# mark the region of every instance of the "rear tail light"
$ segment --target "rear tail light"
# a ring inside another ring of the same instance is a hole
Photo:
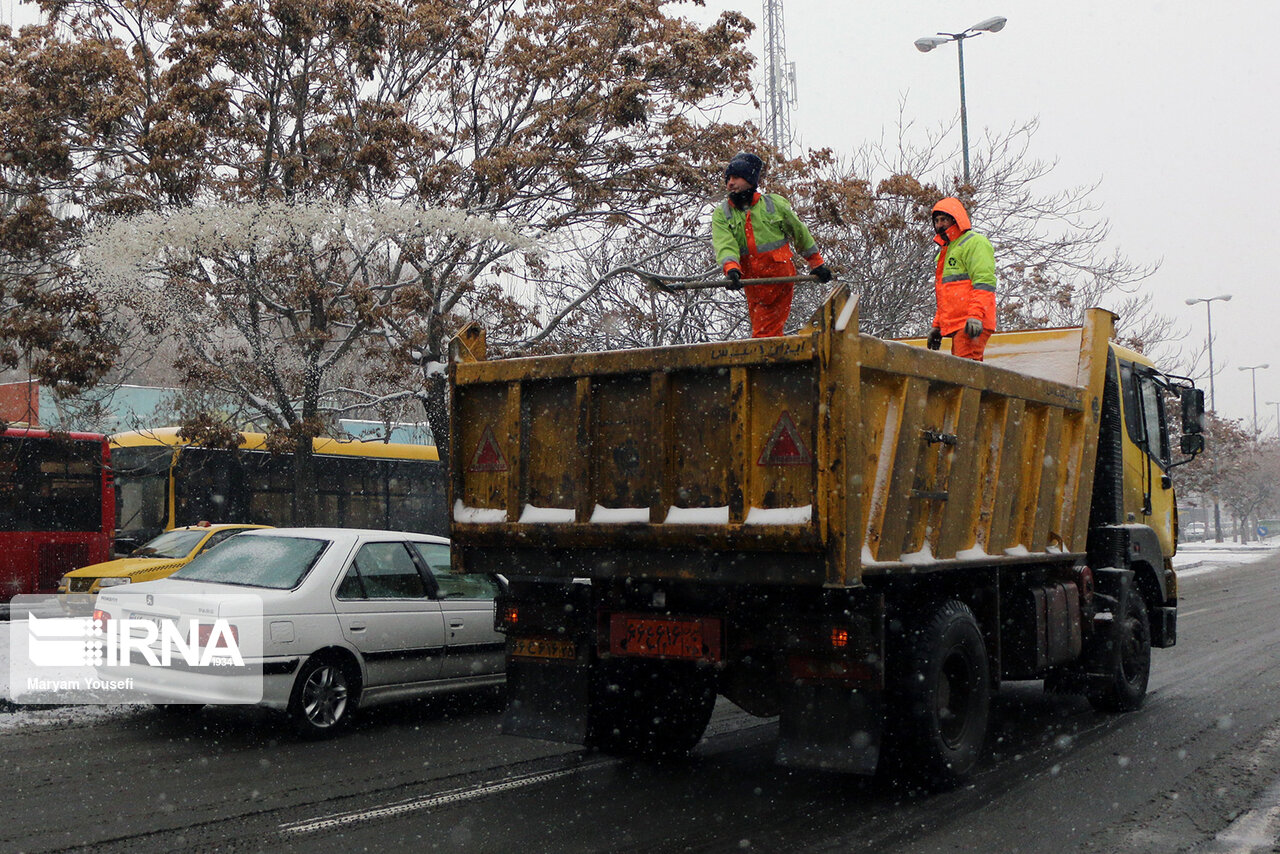
[[[505,627],[511,628],[519,625],[519,609],[517,605],[510,604],[504,606],[501,610],[499,617],[500,624]]]
[[[111,618],[108,612],[99,609],[95,609],[92,614],[92,619],[95,625],[95,630],[105,635],[107,626]]]
[[[198,645],[202,647],[208,646],[213,634],[214,624],[199,624],[197,634]],[[233,624],[228,624],[229,633],[233,642],[238,644],[238,628]],[[213,648],[227,648],[223,642],[223,635],[219,634],[218,638],[219,644]]]
[[[832,648],[839,650],[847,647],[849,643],[849,632],[847,628],[841,627],[833,627],[830,632],[830,643]]]

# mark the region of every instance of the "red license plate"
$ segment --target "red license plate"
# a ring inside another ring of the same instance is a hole
[[[720,621],[715,618],[688,618],[627,614],[611,614],[610,619],[610,651],[613,655],[672,659],[717,661],[721,660],[720,637]]]

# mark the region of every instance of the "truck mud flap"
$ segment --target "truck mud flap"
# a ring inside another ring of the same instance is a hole
[[[840,685],[801,685],[785,689],[781,713],[776,760],[778,764],[789,767],[831,770],[870,775],[875,773],[879,757],[883,716],[882,695],[878,692],[859,691]]]
[[[507,659],[507,706],[502,723],[502,732],[506,734],[574,744],[585,744],[588,720],[590,668],[584,664],[527,661]]]

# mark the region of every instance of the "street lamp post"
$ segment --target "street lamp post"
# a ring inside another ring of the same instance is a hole
[[[1212,333],[1211,306],[1212,301],[1228,301],[1232,298],[1230,293],[1208,298],[1189,298],[1185,301],[1188,306],[1203,302],[1206,306],[1207,328],[1207,345],[1209,368],[1210,392],[1210,411],[1216,413],[1214,373],[1212,346],[1213,337]],[[1211,474],[1213,488],[1215,535],[1216,542],[1223,542],[1221,529],[1220,506],[1216,491],[1217,483],[1216,454],[1210,454]]]
[[[1216,412],[1214,388],[1214,372],[1212,346],[1213,338],[1212,332],[1211,305],[1212,301],[1230,301],[1232,296],[1227,294],[1208,298],[1189,298],[1185,301],[1188,306],[1203,302],[1206,306],[1207,328],[1207,346],[1209,366],[1210,394],[1210,410]]]
[[[1269,364],[1264,363],[1253,366],[1241,366],[1238,368],[1241,372],[1246,370],[1251,371],[1253,399],[1252,403],[1253,407],[1253,430],[1255,441],[1258,436],[1257,405],[1256,394],[1256,370],[1269,368]]]
[[[969,147],[968,139],[964,73],[963,44],[964,40],[987,32],[995,33],[1003,29],[1007,22],[1006,17],[994,16],[978,23],[959,33],[938,32],[936,36],[922,37],[914,42],[916,48],[922,52],[928,52],[948,42],[955,41],[957,46],[959,69],[960,104],[963,156],[964,180],[966,185],[970,185]]]
[[[1280,401],[1266,401],[1265,405],[1272,405],[1276,407],[1276,426],[1277,440],[1280,440]]]

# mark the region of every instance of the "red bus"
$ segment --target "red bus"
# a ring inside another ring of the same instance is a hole
[[[52,432],[44,429],[8,428],[0,436],[0,606],[6,606],[17,594],[54,593],[62,575],[76,568],[111,559],[115,516],[108,438],[101,434]]]

